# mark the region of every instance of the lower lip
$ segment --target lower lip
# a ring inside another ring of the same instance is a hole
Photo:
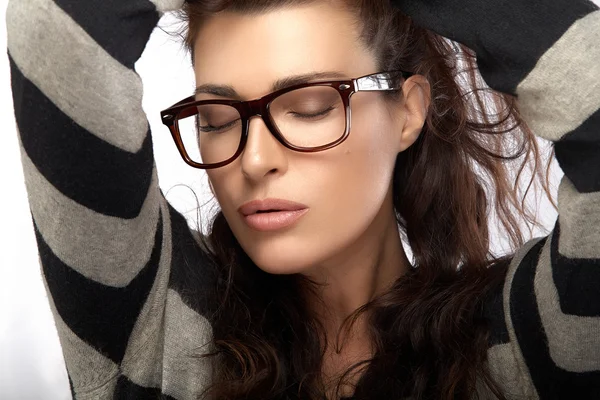
[[[258,231],[272,231],[281,229],[290,226],[300,219],[308,210],[308,208],[294,211],[282,211],[263,213],[257,213],[245,216],[244,219],[247,225]]]

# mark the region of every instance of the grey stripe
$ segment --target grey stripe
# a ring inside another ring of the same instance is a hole
[[[515,341],[508,343],[498,344],[488,348],[488,360],[490,371],[496,382],[501,385],[503,393],[510,399],[526,399],[530,400],[537,399],[538,397],[532,382],[527,372],[522,373],[522,365],[517,361],[520,355],[520,351],[515,349]],[[491,398],[496,399],[493,395]]]
[[[553,141],[559,140],[563,135],[574,130],[592,115],[600,106],[600,42],[600,11],[595,11],[575,22],[559,40],[540,58],[536,66],[516,89],[522,114],[532,129],[537,135]],[[585,101],[573,101],[577,99],[585,99]]]
[[[210,359],[191,358],[192,354],[204,354],[215,349],[210,346],[212,342],[212,329],[207,319],[187,306],[176,291],[169,289],[167,295],[166,306],[163,323],[164,337],[157,339],[148,351],[140,354],[131,362],[123,366],[124,374],[137,384],[148,387],[161,387],[163,393],[180,400],[197,399],[210,382],[212,371]]]
[[[49,302],[57,330],[67,369],[73,381],[77,399],[98,399],[98,390],[105,391],[107,386],[111,386],[112,382],[116,382],[119,370],[119,366],[79,338],[66,324],[62,319],[56,309],[55,305],[51,296],[49,296]],[[45,279],[43,279],[44,285],[47,293],[50,293]],[[87,318],[87,315],[81,315],[81,318]]]
[[[184,2],[184,0],[150,0],[156,7],[159,12],[163,13],[167,11],[179,10]]]
[[[535,294],[543,327],[547,336],[550,353],[553,360],[558,367],[568,371],[581,372],[600,370],[600,335],[596,334],[600,331],[600,317],[583,317],[561,313],[558,293],[553,279],[550,252],[551,240],[548,240],[541,253],[534,281]]]
[[[10,1],[7,10],[7,41],[9,52],[22,73],[38,87],[59,109],[70,117],[79,125],[106,141],[122,149],[132,152],[138,152],[148,131],[148,124],[142,108],[142,85],[139,76],[133,71],[122,65],[102,49],[82,28],[51,0],[29,0],[27,1]]]
[[[187,306],[176,291],[169,290],[167,298],[167,310],[165,318],[166,325],[164,354],[165,366],[163,380],[166,389],[165,393],[179,399],[188,400],[195,399],[208,385],[211,381],[212,369],[211,359],[206,359],[191,358],[192,354],[201,355],[215,350],[212,346],[212,327],[207,319]]]
[[[122,363],[122,371],[132,382],[145,387],[162,387],[162,379],[165,313],[166,300],[172,260],[172,240],[171,221],[167,202],[163,198],[161,202],[161,211],[163,226],[163,240],[157,274],[147,299],[138,316],[130,337],[129,342]]]
[[[40,174],[21,146],[21,155],[31,211],[36,224],[42,236],[58,258],[75,270],[88,278],[106,285],[117,287],[124,287],[133,279],[149,260],[155,239],[161,194],[157,186],[156,170],[153,174],[153,180],[147,196],[139,214],[136,218],[127,220],[100,214],[81,205],[62,194]]]
[[[510,343],[498,344],[493,346],[488,349],[488,360],[490,371],[496,382],[500,384],[504,394],[510,399],[526,399],[530,400],[538,398],[531,380],[528,373],[521,373],[521,367],[517,360],[520,354],[519,350],[515,350],[515,342],[508,342]],[[489,398],[497,399],[493,396]]]
[[[578,258],[591,258],[600,259],[600,192],[584,193],[579,193],[572,183],[567,177],[563,177],[559,186],[558,197],[560,231],[559,250],[560,254],[566,257],[577,259]]]
[[[513,344],[513,348],[514,364],[517,369],[514,374],[520,375],[527,378],[528,385],[522,389],[526,398],[537,399],[539,398],[536,390],[531,381],[528,368],[526,364],[517,339],[512,322],[512,316],[510,306],[511,299],[510,295],[515,272],[521,263],[523,259],[535,244],[539,242],[542,238],[537,238],[529,241],[517,250],[510,265],[503,290],[503,304],[505,316],[505,320],[511,343]]]

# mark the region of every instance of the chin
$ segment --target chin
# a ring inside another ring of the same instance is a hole
[[[247,246],[242,245],[247,254],[258,267],[265,272],[276,275],[285,275],[303,273],[307,272],[318,262],[314,256],[310,257],[311,253],[309,249],[305,246],[300,246],[297,244],[291,248],[283,246],[270,245],[266,243],[258,244],[254,243]]]
[[[255,257],[249,254],[250,257],[259,268],[265,272],[275,275],[289,275],[307,272],[314,263],[299,262],[298,258],[292,258],[288,256],[281,257],[271,254],[264,257]]]

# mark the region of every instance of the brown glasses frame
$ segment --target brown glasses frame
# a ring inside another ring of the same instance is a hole
[[[249,132],[249,122],[251,117],[259,115],[271,133],[282,145],[289,149],[300,152],[317,152],[333,148],[346,140],[349,135],[351,126],[351,119],[350,98],[355,93],[363,91],[392,91],[401,89],[404,80],[414,74],[404,71],[391,71],[372,74],[349,80],[339,80],[319,81],[293,85],[268,94],[258,99],[248,101],[232,100],[195,100],[195,96],[191,96],[180,101],[161,112],[161,120],[169,129],[180,154],[186,163],[194,168],[205,169],[211,169],[224,166],[234,161],[242,152],[246,145]],[[314,86],[325,86],[334,88],[338,91],[343,101],[346,123],[345,131],[340,138],[327,144],[316,147],[301,147],[290,144],[279,131],[275,124],[269,111],[270,105],[275,98],[288,92],[299,89]],[[198,163],[192,160],[187,153],[180,135],[178,123],[179,119],[188,117],[197,112],[197,105],[216,104],[232,106],[239,112],[242,124],[242,133],[238,147],[234,155],[228,159],[219,163],[205,164]]]

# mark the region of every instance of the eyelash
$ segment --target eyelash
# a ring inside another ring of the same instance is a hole
[[[335,109],[335,107],[334,106],[330,106],[330,107],[318,113],[314,114],[304,114],[300,113],[292,112],[291,113],[300,118],[305,119],[309,119],[314,118],[325,115],[326,114]]]
[[[239,121],[239,119],[237,120],[231,121],[231,122],[222,126],[216,127],[208,126],[210,125],[204,126],[198,126],[198,129],[202,132],[212,132],[220,130],[222,130],[231,126],[232,126]]]

